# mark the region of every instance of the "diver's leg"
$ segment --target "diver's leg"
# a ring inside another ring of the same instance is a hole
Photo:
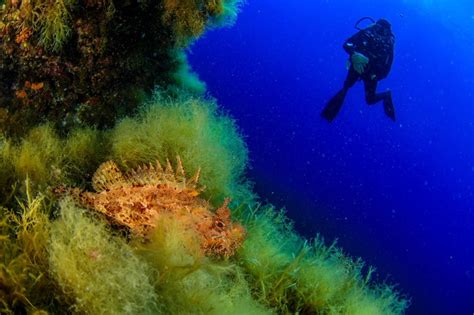
[[[321,113],[321,116],[330,122],[336,117],[341,108],[345,98],[347,91],[356,83],[359,78],[359,74],[357,73],[351,68],[348,72],[343,88],[329,101]]]
[[[383,98],[382,93],[378,94],[376,94],[377,83],[379,83],[375,80],[364,80],[365,96],[366,103],[369,105],[373,105],[379,102],[384,99]]]
[[[356,82],[360,79],[360,75],[354,70],[352,66],[351,66],[349,70],[344,83],[343,90],[347,90],[354,86]]]
[[[393,104],[391,93],[390,91],[387,91],[388,95],[384,98],[383,106],[384,104],[384,109],[386,116],[388,116],[391,120],[396,121],[395,112],[395,110]]]
[[[364,80],[365,89],[365,93],[366,101],[368,105],[372,105],[377,103],[383,100],[384,110],[386,115],[395,122],[395,112],[392,99],[391,92],[389,91],[384,92],[380,93],[376,93],[377,84],[377,80]]]

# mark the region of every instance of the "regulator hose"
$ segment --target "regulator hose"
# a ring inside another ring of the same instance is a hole
[[[370,20],[372,23],[376,23],[376,21],[371,17],[364,17],[360,19],[356,22],[355,27],[356,29],[361,30],[364,28],[360,28],[359,25],[362,21],[366,20]]]

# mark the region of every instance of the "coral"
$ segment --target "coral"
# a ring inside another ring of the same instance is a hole
[[[52,224],[51,239],[48,247],[50,268],[51,273],[62,289],[64,295],[70,299],[71,309],[76,312],[91,314],[156,314],[158,309],[156,302],[157,297],[150,281],[151,269],[138,258],[122,238],[112,236],[105,224],[87,217],[83,210],[76,208],[69,200],[62,200],[60,207],[60,218]]]
[[[195,230],[200,239],[201,248],[204,254],[213,256],[228,257],[233,255],[244,239],[245,231],[240,225],[232,223],[230,216],[230,211],[227,207],[228,201],[214,213],[210,211],[211,207],[207,201],[198,197],[201,189],[197,186],[199,170],[191,180],[186,179],[181,161],[178,157],[175,171],[168,160],[165,168],[157,161],[156,166],[151,165],[140,167],[124,175],[113,161],[104,162],[94,174],[92,184],[97,193],[87,192],[81,192],[75,189],[69,191],[81,205],[102,213],[114,223],[129,228],[135,235],[146,237],[155,227],[155,222],[159,216],[170,215],[187,229]]]

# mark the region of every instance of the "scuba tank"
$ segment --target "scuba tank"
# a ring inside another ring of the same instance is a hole
[[[356,22],[356,23],[354,27],[358,30],[360,31],[369,27],[376,23],[376,21],[371,17],[364,17],[360,19]],[[358,25],[362,22],[366,20],[368,20],[372,22],[373,23],[364,28],[362,28]]]

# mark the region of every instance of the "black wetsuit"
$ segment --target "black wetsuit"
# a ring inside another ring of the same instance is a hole
[[[391,31],[390,24],[384,20],[380,20],[375,24],[360,31],[345,41],[343,48],[351,57],[356,52],[362,54],[367,57],[369,61],[362,74],[357,73],[351,63],[342,91],[341,89],[327,105],[321,114],[327,121],[332,121],[340,110],[346,94],[349,89],[359,80],[364,80],[366,101],[370,105],[383,101],[386,115],[395,121],[395,114],[390,91],[380,93],[376,93],[377,83],[389,74],[393,62],[394,48],[394,36]]]

